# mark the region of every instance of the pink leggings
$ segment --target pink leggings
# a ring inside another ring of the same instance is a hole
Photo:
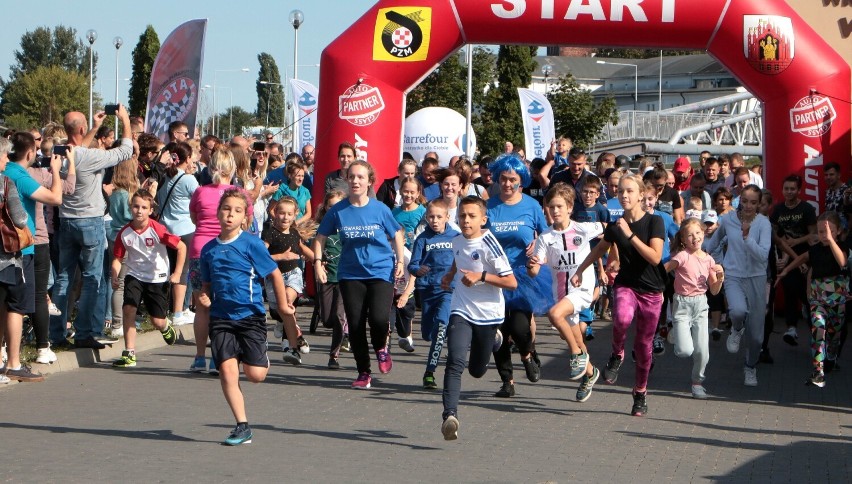
[[[620,286],[614,286],[614,293],[612,353],[624,357],[624,347],[627,331],[632,321],[636,321],[636,334],[634,344],[636,373],[634,391],[642,392],[646,390],[652,359],[652,342],[657,326],[662,304],[662,293],[640,293],[631,288]]]

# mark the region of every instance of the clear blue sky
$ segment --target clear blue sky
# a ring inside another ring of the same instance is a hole
[[[122,80],[131,76],[131,53],[147,24],[153,25],[162,43],[181,22],[195,18],[208,18],[202,84],[213,84],[214,70],[250,68],[250,73],[234,72],[218,73],[217,86],[232,88],[219,90],[219,112],[226,108],[232,95],[234,104],[251,111],[256,109],[257,54],[267,52],[275,59],[282,77],[292,76],[294,41],[294,30],[288,19],[290,10],[299,9],[304,13],[305,20],[299,31],[298,65],[318,65],[322,50],[374,4],[376,0],[258,0],[247,2],[234,2],[185,0],[179,1],[150,0],[124,1],[81,0],[76,2],[53,0],[44,0],[31,4],[5,4],[3,26],[0,31],[0,76],[8,80],[9,67],[14,63],[14,51],[20,49],[20,39],[23,34],[40,26],[53,27],[59,24],[75,28],[83,42],[87,30],[94,29],[99,35],[94,47],[99,57],[95,89],[107,103],[115,97],[116,50],[112,43],[113,37],[122,36],[124,44],[119,51],[119,101],[126,103],[129,82]],[[298,67],[299,78],[318,84],[318,67]]]

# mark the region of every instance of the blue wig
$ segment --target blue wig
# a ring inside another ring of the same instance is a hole
[[[489,170],[492,174],[493,180],[498,183],[502,173],[510,170],[515,172],[520,178],[521,182],[521,186],[525,188],[529,186],[531,182],[531,176],[528,168],[523,160],[516,154],[513,153],[509,154],[501,154],[494,162],[489,165]]]

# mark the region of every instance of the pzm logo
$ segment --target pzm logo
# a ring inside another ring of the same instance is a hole
[[[529,105],[527,111],[533,121],[538,122],[543,118],[546,110],[544,106],[540,102],[533,100]]]

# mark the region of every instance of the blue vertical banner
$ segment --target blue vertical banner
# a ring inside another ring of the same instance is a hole
[[[164,141],[168,140],[168,125],[175,121],[183,121],[189,128],[191,138],[195,135],[200,86],[207,19],[196,19],[185,22],[172,31],[160,48],[151,73],[145,121],[146,132],[154,134]]]

